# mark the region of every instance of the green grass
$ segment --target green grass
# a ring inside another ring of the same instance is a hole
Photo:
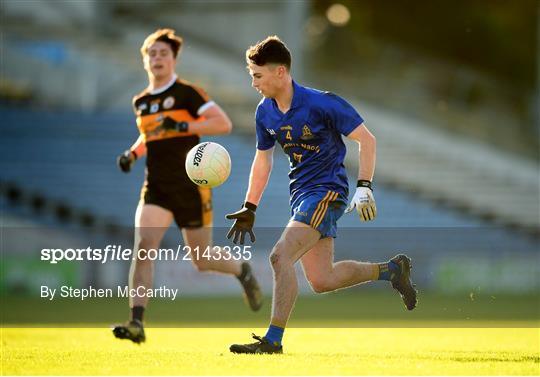
[[[340,292],[332,294],[302,296],[297,301],[290,324],[296,327],[353,327],[357,325],[365,327],[372,323],[380,322],[384,326],[416,326],[427,327],[440,325],[468,327],[505,326],[505,322],[526,324],[530,326],[538,326],[540,316],[537,296],[476,295],[472,299],[469,295],[443,296],[432,293],[421,293],[418,307],[413,312],[406,311],[398,295],[391,291],[360,291]],[[1,297],[0,319],[3,326],[32,326],[38,324],[60,327],[83,323],[90,325],[118,322],[128,317],[127,300],[111,299],[74,300],[58,299],[51,301],[36,298],[12,297]],[[268,320],[270,303],[268,297],[263,308],[257,313],[250,312],[239,297],[186,297],[182,296],[175,301],[159,300],[151,300],[146,315],[147,323],[152,326],[211,327],[265,327]]]
[[[108,328],[3,328],[2,333],[2,375],[536,375],[540,374],[539,353],[539,328],[428,328],[373,328],[335,329],[289,328],[286,333],[283,355],[233,355],[228,352],[229,343],[250,341],[248,329],[201,328],[193,329],[152,328],[147,330],[148,342],[139,346],[128,341],[114,339]],[[256,329],[260,335],[264,329]]]
[[[52,302],[21,297],[1,297],[2,344],[1,375],[540,375],[540,335],[537,296],[476,296],[460,295],[447,297],[428,293],[421,293],[419,307],[409,313],[393,292],[371,291],[299,297],[285,337],[285,355],[233,355],[228,352],[229,344],[251,342],[250,333],[264,334],[269,314],[269,301],[258,314],[250,312],[238,297],[180,297],[176,302],[152,300],[146,314],[148,342],[140,346],[114,338],[109,328],[110,324],[125,320],[128,315],[127,301],[106,299],[81,301],[57,300]]]

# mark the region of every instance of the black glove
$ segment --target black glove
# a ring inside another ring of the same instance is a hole
[[[177,122],[173,119],[169,117],[165,117],[161,123],[161,127],[166,130],[173,130],[179,132],[187,132],[188,130],[188,123],[184,121],[180,122]]]
[[[117,164],[119,168],[122,172],[126,173],[130,172],[132,166],[135,162],[137,158],[137,157],[136,153],[129,150],[127,150],[117,158]]]
[[[241,210],[231,214],[227,214],[226,217],[228,219],[236,219],[233,225],[228,232],[227,237],[229,240],[234,235],[233,243],[238,244],[238,242],[243,245],[244,243],[245,234],[249,232],[250,236],[251,242],[254,243],[256,239],[252,229],[255,221],[255,213],[257,206],[249,202],[246,202]]]

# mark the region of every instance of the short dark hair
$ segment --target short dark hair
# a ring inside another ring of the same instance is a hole
[[[252,63],[259,66],[263,66],[267,64],[275,64],[284,65],[289,71],[291,67],[291,54],[285,43],[281,41],[276,35],[270,36],[254,45],[249,47],[246,52],[246,60],[248,63]]]
[[[174,58],[176,58],[184,40],[179,36],[175,36],[175,30],[169,28],[157,29],[154,33],[153,33],[148,36],[143,43],[140,50],[143,57],[147,54],[149,47],[153,44],[158,41],[167,43],[171,48]]]

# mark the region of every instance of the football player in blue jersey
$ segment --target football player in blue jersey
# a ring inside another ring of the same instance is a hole
[[[411,280],[411,259],[401,253],[385,263],[367,263],[349,260],[334,262],[334,238],[337,230],[336,223],[343,213],[356,209],[362,221],[374,220],[377,213],[372,188],[376,151],[376,140],[364,124],[363,119],[348,102],[334,94],[301,86],[291,78],[291,55],[285,44],[276,36],[271,36],[246,50],[246,59],[253,86],[263,97],[256,110],[257,150],[252,164],[248,188],[243,208],[226,217],[235,221],[227,236],[243,244],[246,233],[255,242],[253,227],[257,208],[268,181],[272,168],[274,146],[277,141],[290,159],[290,192],[291,218],[269,256],[274,278],[272,311],[269,329],[264,337],[253,335],[257,342],[249,344],[233,344],[229,351],[236,353],[283,353],[282,341],[283,333],[296,299],[298,288],[294,265],[300,259],[306,278],[315,292],[322,293],[353,286],[367,281],[386,280],[399,292],[408,310],[413,310],[417,302],[417,292]],[[348,207],[348,183],[344,162],[346,150],[342,135],[357,141],[360,151],[360,159],[357,189]]]

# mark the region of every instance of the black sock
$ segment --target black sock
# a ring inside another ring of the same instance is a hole
[[[138,320],[142,322],[143,320],[143,316],[145,308],[142,306],[135,306],[131,309],[132,313],[132,320]]]
[[[249,265],[245,262],[244,261],[241,265],[241,273],[237,277],[241,282],[245,280],[247,273],[248,275],[249,269]]]

